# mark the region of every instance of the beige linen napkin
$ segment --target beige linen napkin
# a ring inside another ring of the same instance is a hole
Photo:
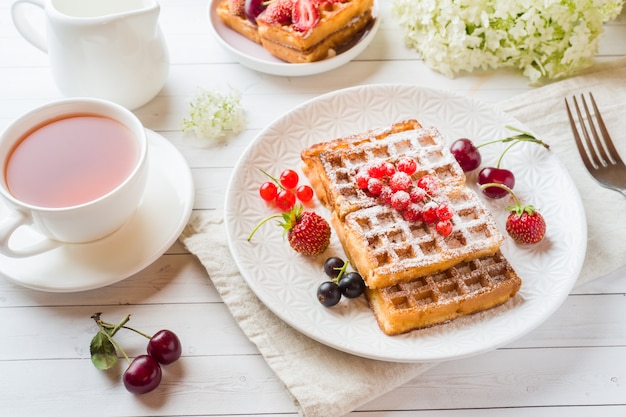
[[[596,183],[586,170],[579,155],[573,138],[564,103],[564,98],[592,91],[613,140],[623,160],[626,160],[626,59],[621,59],[608,64],[598,65],[582,75],[540,88],[510,99],[500,104],[500,108],[522,122],[543,140],[550,144],[552,151],[556,153],[574,180],[581,195],[587,216],[588,228],[588,246],[578,285],[607,274],[626,264],[626,223],[623,219],[623,214],[626,210],[626,198],[617,192],[605,189]]]
[[[292,397],[300,414],[307,417],[331,417],[342,416],[376,397],[405,383],[431,368],[434,364],[406,364],[382,362],[361,358],[329,348],[304,336],[284,323],[263,305],[245,283],[230,254],[225,235],[222,210],[195,212],[180,239],[184,245],[201,260],[219,293],[246,335],[257,347],[271,368],[283,383]],[[610,272],[622,265],[626,257],[626,249],[622,242],[625,237],[626,222],[621,222],[619,214],[626,209],[626,199],[617,193],[605,190],[590,179],[577,155],[564,109],[563,98],[575,92],[592,90],[600,104],[615,138],[626,140],[624,110],[626,103],[626,60],[605,66],[600,66],[588,74],[541,88],[502,103],[501,108],[519,119],[552,146],[574,178],[583,196],[589,224],[589,245],[579,284]],[[626,159],[626,149],[622,148],[622,154]]]
[[[246,335],[257,347],[269,365],[286,387],[301,415],[308,417],[329,417],[342,416],[368,401],[403,384],[430,368],[434,364],[406,364],[383,362],[362,358],[335,350],[306,337],[286,324],[266,308],[246,284],[230,254],[225,235],[222,210],[194,213],[181,238],[185,246],[201,260],[223,300]]]

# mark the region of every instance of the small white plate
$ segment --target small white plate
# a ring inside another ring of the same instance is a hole
[[[221,0],[211,0],[208,9],[208,18],[210,30],[222,46],[230,52],[242,65],[261,72],[281,76],[307,76],[326,72],[339,67],[349,62],[365,50],[374,37],[380,25],[380,19],[378,10],[378,0],[375,0],[373,10],[374,22],[350,48],[339,53],[334,57],[311,63],[288,63],[272,55],[260,45],[246,38],[225,25],[216,13],[216,9]]]
[[[261,219],[276,213],[276,209],[263,203],[258,194],[258,186],[267,179],[258,169],[278,173],[285,168],[300,169],[300,151],[315,143],[368,130],[415,117],[424,125],[438,127],[448,142],[466,136],[479,143],[511,135],[505,126],[510,125],[527,130],[521,122],[478,101],[449,92],[398,84],[383,84],[356,87],[325,94],[301,105],[279,118],[260,132],[241,157],[232,175],[226,197],[225,221],[231,252],[247,283],[263,303],[284,321],[306,335],[327,345],[353,354],[375,359],[403,362],[438,361],[456,359],[489,351],[516,340],[546,320],[564,301],[577,279],[586,251],[586,223],[583,205],[574,183],[554,153],[529,143],[519,144],[507,154],[502,164],[516,174],[516,194],[525,202],[541,209],[547,223],[547,236],[539,245],[519,246],[507,238],[501,249],[523,280],[521,289],[513,301],[490,311],[458,319],[449,323],[397,336],[387,336],[380,329],[363,296],[353,300],[344,299],[334,308],[324,308],[316,299],[316,288],[326,279],[322,265],[327,257],[335,255],[346,258],[334,231],[329,250],[315,258],[300,256],[291,249],[279,228],[269,223],[257,231],[252,241],[246,241],[250,232]],[[506,218],[505,202],[485,200],[503,231]],[[505,144],[494,145],[481,148],[484,164],[495,163]],[[328,218],[330,213],[317,202],[311,209]]]
[[[23,286],[49,292],[74,292],[98,288],[118,282],[140,271],[155,261],[176,241],[190,217],[194,199],[194,188],[190,169],[179,151],[167,140],[153,131],[146,130],[148,135],[149,153],[149,172],[145,195],[137,211],[127,223],[111,235],[97,241],[80,244],[66,244],[55,242],[54,249],[32,256],[13,258],[0,255],[0,274]],[[12,238],[12,244],[17,248],[26,247],[42,239],[39,235],[27,228],[20,228]],[[0,204],[0,218],[7,214],[7,209]]]

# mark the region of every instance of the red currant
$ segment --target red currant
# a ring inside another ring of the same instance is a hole
[[[437,212],[436,210],[437,215],[440,220],[449,220],[452,218],[453,214],[453,210],[449,205],[445,203],[441,203],[437,208]]]
[[[452,228],[452,223],[448,220],[439,220],[436,225],[436,229],[439,234],[443,236],[447,236],[451,234],[453,227]]]
[[[262,199],[266,201],[272,201],[275,199],[278,192],[276,185],[272,182],[264,182],[260,187],[259,192]]]
[[[400,211],[406,208],[410,203],[410,198],[409,194],[405,191],[400,190],[393,193],[391,200],[391,206],[395,209]]]
[[[299,181],[299,177],[297,173],[290,169],[288,169],[283,171],[280,175],[279,180],[280,184],[287,189],[292,189],[296,187]]]
[[[395,174],[396,170],[395,166],[392,163],[386,162],[383,164],[384,170],[384,175],[388,176],[389,177],[393,176]]]
[[[371,194],[375,195],[379,195],[381,192],[383,188],[383,183],[380,179],[372,177],[368,181],[368,189]]]
[[[424,207],[422,213],[422,218],[425,223],[429,224],[434,223],[438,220],[437,213],[437,209],[438,205],[437,204],[433,202],[428,202]]]
[[[366,169],[363,169],[359,170],[355,177],[356,182],[357,186],[361,189],[367,189],[368,185],[369,175]]]
[[[381,161],[373,163],[372,164],[368,166],[367,170],[368,174],[371,178],[375,178],[377,179],[381,178],[385,175],[387,171],[386,166],[384,161]]]
[[[415,203],[419,203],[423,201],[426,197],[426,193],[423,189],[418,187],[415,187],[410,190],[409,194],[412,202]]]
[[[397,171],[390,179],[389,184],[394,191],[400,190],[404,191],[408,190],[412,183],[411,177],[406,173],[401,171]]]
[[[311,187],[307,185],[300,185],[296,190],[296,195],[299,200],[305,203],[310,201],[313,197],[314,193]]]
[[[397,165],[397,169],[402,172],[407,173],[405,174],[412,175],[417,169],[417,162],[412,158],[407,157],[403,157],[398,161]]]
[[[437,178],[431,175],[426,175],[422,177],[417,181],[418,187],[422,188],[425,192],[431,196],[431,197],[436,195],[439,188],[439,184]]]
[[[417,204],[412,203],[401,213],[403,213],[403,217],[408,221],[417,221],[422,219],[422,213],[421,206]]]
[[[281,190],[277,195],[275,201],[277,207],[283,211],[290,211],[295,205],[296,201],[296,197],[294,193],[289,190]]]

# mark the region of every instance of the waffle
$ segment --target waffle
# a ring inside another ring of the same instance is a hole
[[[374,159],[384,159],[395,164],[400,156],[411,156],[418,162],[419,169],[412,177],[419,178],[425,175],[434,175],[445,188],[464,186],[466,177],[459,165],[445,148],[445,142],[437,130],[432,128],[425,129],[415,120],[408,120],[383,128],[322,143],[316,144],[302,152],[301,157],[304,163],[303,170],[309,179],[318,197],[327,207],[336,212],[341,221],[350,212],[360,209],[374,206],[379,204],[377,199],[355,186],[355,177],[359,169]]]
[[[500,247],[503,237],[491,215],[486,209],[474,191],[465,187],[456,187],[438,197],[439,201],[446,202],[453,208],[454,214],[452,218],[453,230],[449,236],[443,236],[436,231],[434,224],[427,224],[421,220],[406,221],[400,212],[386,205],[380,204],[348,213],[342,221],[334,211],[331,215],[331,222],[352,265],[359,271],[369,288],[381,288],[400,282],[412,281],[416,278],[441,271],[451,267],[460,262],[483,256],[493,255]]]
[[[293,24],[283,24],[267,21],[264,17],[265,11],[257,17],[257,24],[250,22],[243,13],[238,14],[229,9],[228,0],[223,0],[216,8],[217,15],[223,23],[240,34],[253,41],[260,44],[271,54],[287,62],[294,63],[306,63],[322,60],[336,53],[337,49],[347,45],[369,26],[373,20],[372,9],[374,0],[351,0],[325,3],[318,6],[319,16],[319,22],[313,27],[306,31],[302,32],[295,30]]]
[[[221,21],[227,26],[252,41],[261,44],[261,41],[258,30],[257,25],[252,23],[244,14],[238,14],[235,12],[230,10],[228,0],[224,0],[216,7],[216,12]]]
[[[301,32],[295,30],[293,24],[283,25],[276,23],[267,23],[263,18],[263,12],[257,19],[258,29],[262,44],[271,54],[288,62],[295,63],[307,63],[321,60],[333,55],[337,48],[347,43],[354,38],[369,25],[373,18],[372,14],[373,0],[348,0],[350,1],[329,3],[319,7],[319,23],[309,30]]]
[[[489,309],[504,303],[515,295],[521,286],[522,281],[499,250],[496,254],[460,263],[443,272],[425,276],[412,281],[378,289],[366,289],[366,295],[380,328],[388,335],[396,335],[416,329],[432,326],[452,320],[462,315],[466,315]]]
[[[492,255],[500,248],[503,238],[492,217],[475,193],[465,185],[465,175],[445,145],[445,141],[435,128],[423,128],[416,120],[408,120],[383,128],[314,145],[302,152],[303,168],[318,197],[331,211],[331,222],[352,264],[363,277],[369,288],[381,288],[447,269],[460,262],[483,256]],[[418,169],[412,176],[415,180],[427,174],[437,177],[441,186],[436,198],[439,203],[447,203],[453,210],[453,233],[444,237],[435,230],[434,224],[427,224],[421,220],[406,221],[400,212],[380,202],[380,198],[372,195],[356,186],[356,175],[360,168],[375,160],[395,161],[404,156],[413,157],[418,163]]]

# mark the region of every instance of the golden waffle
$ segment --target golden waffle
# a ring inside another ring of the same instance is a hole
[[[376,159],[383,159],[394,164],[402,156],[410,156],[418,162],[418,170],[413,176],[414,180],[428,174],[436,177],[444,188],[465,186],[465,174],[445,146],[445,142],[438,131],[433,128],[424,129],[416,120],[409,120],[383,128],[323,143],[316,144],[302,152],[303,169],[321,201],[342,219],[350,212],[379,204],[377,199],[355,186],[356,181],[355,177],[361,167]]]
[[[521,280],[504,256],[498,251],[495,255],[483,257],[458,264],[443,272],[429,275],[412,281],[378,289],[366,289],[366,295],[380,327],[387,335],[395,335],[449,321],[461,316],[483,311],[504,303],[515,295],[521,286]]]
[[[228,0],[224,0],[216,7],[216,12],[221,21],[227,26],[254,42],[261,44],[261,40],[258,31],[257,25],[253,24],[244,14],[238,14],[230,10],[228,3]]]
[[[389,206],[380,204],[348,213],[342,221],[335,211],[331,216],[331,222],[352,265],[359,271],[369,288],[380,288],[444,270],[460,262],[483,256],[492,255],[500,248],[503,237],[491,215],[486,209],[474,191],[466,187],[454,187],[439,195],[438,201],[448,203],[455,213],[452,218],[453,230],[449,236],[443,236],[435,230],[435,224],[427,224],[421,220],[406,221],[400,212]]]
[[[296,31],[292,25],[283,25],[276,23],[268,23],[264,21],[261,14],[257,20],[259,33],[262,45],[272,54],[288,62],[297,63],[306,63],[324,59],[340,46],[347,43],[357,34],[366,28],[373,18],[372,14],[373,0],[348,0],[350,1],[329,3],[319,7],[319,23],[309,30],[302,32]]]
[[[369,288],[381,288],[446,269],[460,262],[496,253],[504,239],[492,217],[475,193],[465,185],[465,175],[445,145],[445,141],[435,128],[424,128],[414,119],[382,128],[315,145],[302,152],[303,169],[321,201],[332,211],[331,222],[352,264],[363,277]],[[381,203],[380,199],[357,187],[355,177],[361,167],[381,159],[392,163],[405,156],[410,156],[418,162],[418,170],[411,176],[415,180],[427,174],[438,178],[440,188],[435,197],[438,203],[447,203],[454,213],[452,218],[453,232],[446,237],[437,232],[434,224],[427,224],[421,220],[406,221],[403,214],[389,206]]]

